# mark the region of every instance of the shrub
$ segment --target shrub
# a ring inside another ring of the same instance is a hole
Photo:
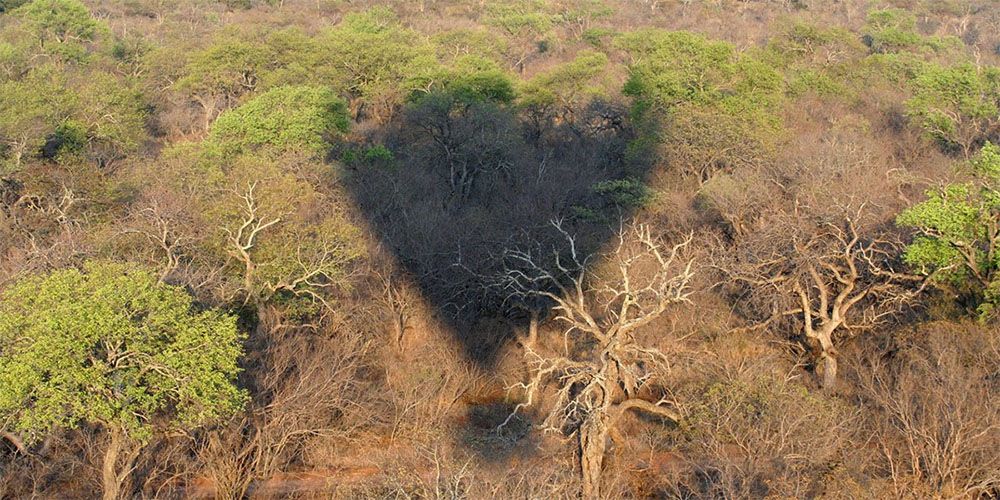
[[[299,150],[321,155],[328,145],[326,139],[333,133],[346,132],[349,123],[346,104],[328,88],[303,86],[282,86],[263,93],[244,104],[221,115],[212,126],[210,139],[229,153],[251,150],[270,149],[280,151]]]

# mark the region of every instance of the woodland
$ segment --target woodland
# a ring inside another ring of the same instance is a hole
[[[1000,2],[981,0],[0,0],[0,498],[333,498],[1000,499]]]

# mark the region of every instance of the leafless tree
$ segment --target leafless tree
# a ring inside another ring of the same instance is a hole
[[[938,322],[925,325],[890,343],[891,354],[879,349],[871,349],[863,356],[857,372],[862,401],[869,410],[870,430],[880,458],[881,472],[889,479],[894,496],[934,498],[992,498],[1000,488],[1000,394],[1000,370],[996,361],[1000,358],[1000,342],[995,329],[978,325]]]
[[[723,265],[728,284],[741,292],[743,299],[752,305],[746,311],[753,317],[754,328],[789,327],[797,331],[815,353],[817,364],[822,365],[822,386],[832,390],[837,382],[839,346],[850,339],[881,324],[911,301],[922,288],[920,278],[897,270],[901,245],[892,239],[864,235],[858,227],[865,214],[863,207],[839,220],[811,221],[796,217],[780,222],[777,218],[769,235],[745,244],[743,249],[725,250],[727,263]]]
[[[370,419],[363,404],[366,397],[357,374],[363,363],[369,344],[359,335],[349,332],[308,331],[307,327],[286,324],[276,309],[266,308],[260,311],[261,323],[252,341],[258,348],[250,361],[253,370],[250,375],[254,398],[246,412],[226,428],[210,433],[199,452],[215,484],[219,498],[244,498],[255,481],[265,479],[284,468],[302,454],[311,439],[346,437],[359,425]]]
[[[323,227],[319,230],[294,224],[289,213],[275,213],[262,205],[260,198],[256,193],[257,182],[247,183],[245,189],[231,191],[239,201],[240,208],[238,218],[231,227],[225,226],[221,229],[226,237],[226,251],[239,267],[242,277],[241,292],[245,302],[264,302],[280,293],[307,297],[330,309],[330,305],[321,292],[344,284],[342,278],[344,266],[354,259],[349,243],[335,235],[330,235],[336,228]],[[288,263],[279,267],[272,264],[268,274],[260,272],[262,265],[255,256],[256,250],[268,237],[272,237],[282,245],[279,255],[270,260],[288,259]],[[274,236],[269,233],[284,232]]]
[[[559,221],[554,226],[566,239],[568,250],[548,258],[533,251],[511,250],[506,253],[507,267],[500,284],[513,298],[542,297],[551,303],[555,321],[566,327],[561,352],[551,352],[527,344],[525,356],[532,368],[530,378],[516,386],[524,391],[525,399],[502,425],[506,425],[519,409],[539,404],[541,395],[550,387],[556,392],[542,423],[544,430],[576,434],[584,499],[600,498],[601,476],[608,438],[617,436],[616,427],[625,412],[636,410],[674,421],[681,418],[668,397],[650,399],[650,395],[663,391],[658,388],[662,375],[669,371],[670,361],[661,350],[639,344],[636,331],[653,322],[672,305],[687,302],[691,292],[688,285],[693,276],[691,260],[684,261],[683,253],[692,240],[690,236],[675,245],[665,246],[643,225],[620,229],[615,249],[603,255],[579,255],[574,237],[565,230]]]

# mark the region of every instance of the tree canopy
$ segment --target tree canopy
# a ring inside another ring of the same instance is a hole
[[[137,440],[147,439],[157,427],[189,429],[224,418],[241,408],[247,395],[235,385],[242,340],[234,317],[212,310],[199,310],[185,290],[158,282],[155,276],[141,269],[112,263],[90,262],[82,270],[66,269],[22,279],[4,292],[0,301],[0,419],[6,427],[36,438],[58,428],[73,428],[85,422],[118,428]]]
[[[985,318],[993,315],[1000,300],[1000,147],[989,143],[968,163],[974,181],[950,184],[927,192],[927,199],[902,212],[897,219],[897,224],[913,228],[918,234],[906,250],[903,259],[923,273],[931,275],[938,283],[969,290],[977,297],[978,311],[981,317]]]
[[[332,134],[347,132],[348,120],[346,103],[328,88],[311,86],[281,86],[260,94],[239,107],[224,113],[215,121],[210,132],[210,139],[229,152],[250,151],[269,148],[279,151],[298,150],[321,154],[327,144],[326,139]]]

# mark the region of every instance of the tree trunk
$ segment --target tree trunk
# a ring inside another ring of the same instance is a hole
[[[121,486],[117,472],[117,464],[119,460],[119,456],[122,451],[124,436],[119,428],[112,426],[109,430],[110,440],[103,459],[102,476],[103,500],[118,500],[121,495]]]
[[[526,343],[530,348],[534,349],[537,344],[538,333],[539,315],[538,310],[532,309],[530,313],[528,337]]]
[[[822,386],[824,390],[831,391],[835,389],[837,378],[838,363],[834,353],[830,352],[825,352],[823,356],[823,371]]]
[[[580,463],[583,483],[582,492],[582,500],[597,500],[601,498],[600,485],[608,432],[607,426],[601,417],[593,417],[584,422],[579,431],[580,447]]]

